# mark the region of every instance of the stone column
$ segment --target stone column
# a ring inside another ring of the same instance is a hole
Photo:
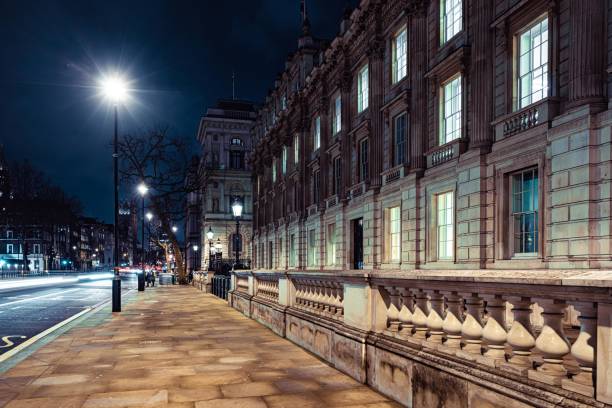
[[[570,36],[569,75],[569,92],[570,106],[577,106],[590,103],[604,103],[605,91],[605,57],[607,52],[605,35],[606,31],[606,2],[602,0],[569,1]]]
[[[481,148],[491,144],[493,135],[492,127],[490,123],[492,118],[493,104],[493,63],[494,37],[489,26],[493,18],[494,3],[489,0],[475,0],[472,6],[477,12],[473,13],[471,55],[468,80],[471,86],[464,92],[471,92],[472,103],[468,106],[471,129],[468,133],[470,140],[470,147]]]
[[[427,112],[428,81],[424,77],[427,70],[427,30],[426,7],[424,4],[416,5],[420,2],[414,2],[413,8],[406,10],[411,14],[411,18],[409,26],[409,75],[411,75],[411,100],[410,123],[409,127],[410,131],[410,170],[425,170],[425,165],[424,148],[427,138],[427,125],[428,121]]]

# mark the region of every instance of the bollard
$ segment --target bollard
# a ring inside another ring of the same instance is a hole
[[[138,285],[138,291],[144,291],[145,289],[145,283],[144,272],[140,273],[137,273]]]
[[[115,277],[112,282],[112,312],[121,312],[121,281],[120,276],[116,274]]]

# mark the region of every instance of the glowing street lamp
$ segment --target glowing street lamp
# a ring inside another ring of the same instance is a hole
[[[153,214],[151,212],[147,212],[145,216],[146,216],[147,220],[150,221],[153,219]]]
[[[171,226],[173,227],[171,228],[173,233],[176,233],[178,230],[179,229],[175,226]]]
[[[114,187],[114,263],[115,276],[112,285],[112,312],[121,312],[121,283],[119,273],[119,254],[118,250],[119,246],[118,234],[119,212],[119,193],[118,170],[118,104],[126,100],[128,96],[128,89],[126,81],[119,75],[113,75],[102,78],[100,85],[103,94],[106,99],[113,104],[114,114],[114,140],[113,147]]]

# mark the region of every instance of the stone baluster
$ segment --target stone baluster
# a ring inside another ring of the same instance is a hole
[[[343,314],[343,285],[339,283],[336,283],[336,301],[335,299],[336,305],[336,315],[340,318]]]
[[[331,291],[330,282],[326,281],[322,282],[323,285],[322,287],[323,303],[324,301],[323,308],[323,314],[329,316],[331,313],[330,305],[331,295]]]
[[[506,364],[500,364],[501,368],[518,374],[525,375],[532,366],[531,354],[535,344],[535,337],[531,321],[532,307],[533,301],[528,297],[510,299],[513,306],[511,310],[513,317],[512,325],[507,334],[507,342],[511,347],[511,355]]]
[[[567,379],[563,379],[562,384],[563,388],[591,397],[594,397],[594,376],[595,372],[594,363],[597,335],[597,304],[590,302],[575,302],[573,307],[581,314],[578,318],[580,322],[580,333],[571,348],[571,354],[578,361],[580,372],[573,376],[571,380]]]
[[[430,304],[430,310],[427,319],[427,325],[430,335],[427,341],[434,344],[441,344],[444,336],[443,326],[444,318],[444,296],[437,290],[429,290]]]
[[[412,320],[415,327],[415,332],[413,337],[420,340],[425,340],[428,332],[427,319],[429,312],[429,302],[428,295],[421,289],[419,289],[415,296],[416,296],[416,303],[414,311]]]
[[[400,320],[399,319],[399,292],[398,288],[394,287],[390,287],[386,290],[388,290],[390,301],[387,310],[387,327],[390,331],[397,332],[399,331]]]
[[[484,303],[482,298],[476,293],[472,293],[465,297],[465,303],[466,311],[461,331],[462,335],[462,350],[457,354],[467,359],[473,359],[481,355],[482,351],[482,342],[483,324],[482,320],[484,308]]]
[[[543,300],[537,302],[543,309],[542,315],[543,321],[543,327],[535,342],[536,349],[542,354],[543,364],[535,370],[529,370],[528,378],[554,385],[561,385],[561,380],[568,374],[563,364],[563,359],[570,351],[571,346],[565,335],[562,322],[564,315],[564,310],[567,306],[564,301],[557,301]]]
[[[461,343],[461,333],[463,321],[463,315],[464,309],[462,297],[457,292],[453,291],[454,292],[447,292],[445,296],[447,308],[446,313],[442,327],[446,335],[446,340],[444,344],[447,347],[453,349],[460,349]]]
[[[414,308],[414,296],[410,289],[406,288],[401,288],[400,291],[401,303],[401,307],[398,318],[400,322],[400,334],[406,336],[412,336],[414,325],[412,321]]]
[[[506,302],[501,295],[491,295],[486,297],[487,302],[486,307],[488,317],[482,333],[487,346],[487,349],[484,355],[483,363],[495,366],[496,362],[505,362],[505,346],[507,338],[506,319]]]

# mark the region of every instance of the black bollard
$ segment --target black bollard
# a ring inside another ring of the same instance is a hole
[[[141,273],[137,273],[138,285],[138,291],[144,291],[145,289],[145,282],[144,271]]]
[[[112,282],[112,312],[121,312],[121,280],[119,275],[115,275],[115,276]]]

